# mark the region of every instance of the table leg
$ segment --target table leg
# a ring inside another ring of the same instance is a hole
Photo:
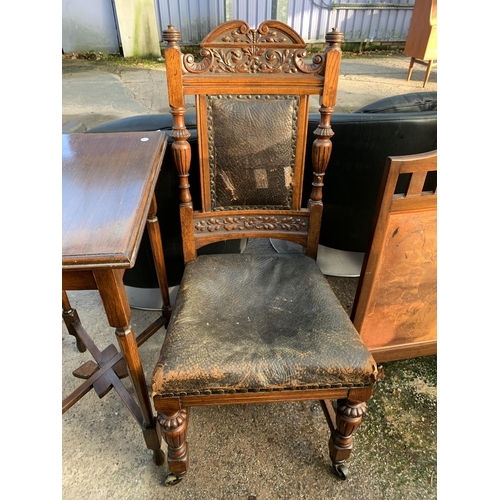
[[[116,328],[115,332],[120,345],[143,417],[143,434],[147,447],[153,450],[155,463],[160,466],[164,461],[164,454],[161,448],[161,434],[152,410],[142,364],[134,331],[130,324],[131,312],[123,281],[123,271],[111,269],[93,270],[94,276],[110,326]]]
[[[147,220],[147,226],[157,277],[162,298],[162,316],[170,320],[171,308],[165,262],[159,224],[156,214],[157,209],[156,198],[154,195],[150,205]],[[168,323],[164,326],[166,327]]]
[[[68,297],[66,291],[62,290],[62,299],[63,319],[69,334],[75,337],[78,350],[82,353],[88,350],[73,325],[79,322],[79,318],[76,310],[72,308]]]

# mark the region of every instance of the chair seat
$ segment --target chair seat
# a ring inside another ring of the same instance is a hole
[[[171,396],[317,388],[365,386],[373,384],[376,364],[314,260],[301,254],[224,254],[200,256],[186,265],[160,356],[153,374],[153,396]]]

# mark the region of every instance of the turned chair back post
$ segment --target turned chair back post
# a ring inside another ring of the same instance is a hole
[[[344,36],[336,27],[325,36],[328,45],[325,51],[326,62],[324,75],[325,79],[325,91],[321,97],[320,114],[320,122],[314,133],[315,139],[312,145],[312,159],[313,177],[312,188],[308,206],[311,212],[311,229],[305,254],[316,260],[320,234],[321,219],[323,210],[322,195],[323,180],[332,152],[331,138],[334,134],[331,128],[330,120],[336,103],[336,99],[341,58],[341,44],[344,40]],[[329,85],[330,80],[333,84]]]
[[[196,254],[194,247],[194,237],[186,230],[192,217],[193,207],[189,181],[189,173],[191,162],[191,147],[188,140],[191,135],[186,127],[184,117],[186,113],[182,81],[181,63],[182,53],[178,43],[181,39],[181,33],[170,24],[167,30],[162,31],[163,39],[168,44],[165,53],[165,61],[168,77],[168,96],[173,122],[170,137],[173,141],[171,147],[174,162],[179,178],[180,200],[180,214],[184,252],[184,263],[195,260]]]

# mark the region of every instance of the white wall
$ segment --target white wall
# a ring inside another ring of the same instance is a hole
[[[62,0],[62,48],[65,53],[84,51],[99,51],[114,54],[119,53],[119,36],[117,30],[113,9],[112,0]]]
[[[123,52],[123,57],[138,57],[151,56],[156,57],[160,56],[160,37],[156,15],[155,0],[114,0]]]

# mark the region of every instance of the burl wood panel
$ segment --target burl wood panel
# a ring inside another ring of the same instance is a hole
[[[412,343],[436,338],[437,332],[437,272],[436,265],[437,255],[436,234],[437,218],[435,210],[420,212],[390,214],[385,237],[385,242],[374,280],[364,319],[359,328],[359,332],[364,342],[370,349],[378,347]]]

